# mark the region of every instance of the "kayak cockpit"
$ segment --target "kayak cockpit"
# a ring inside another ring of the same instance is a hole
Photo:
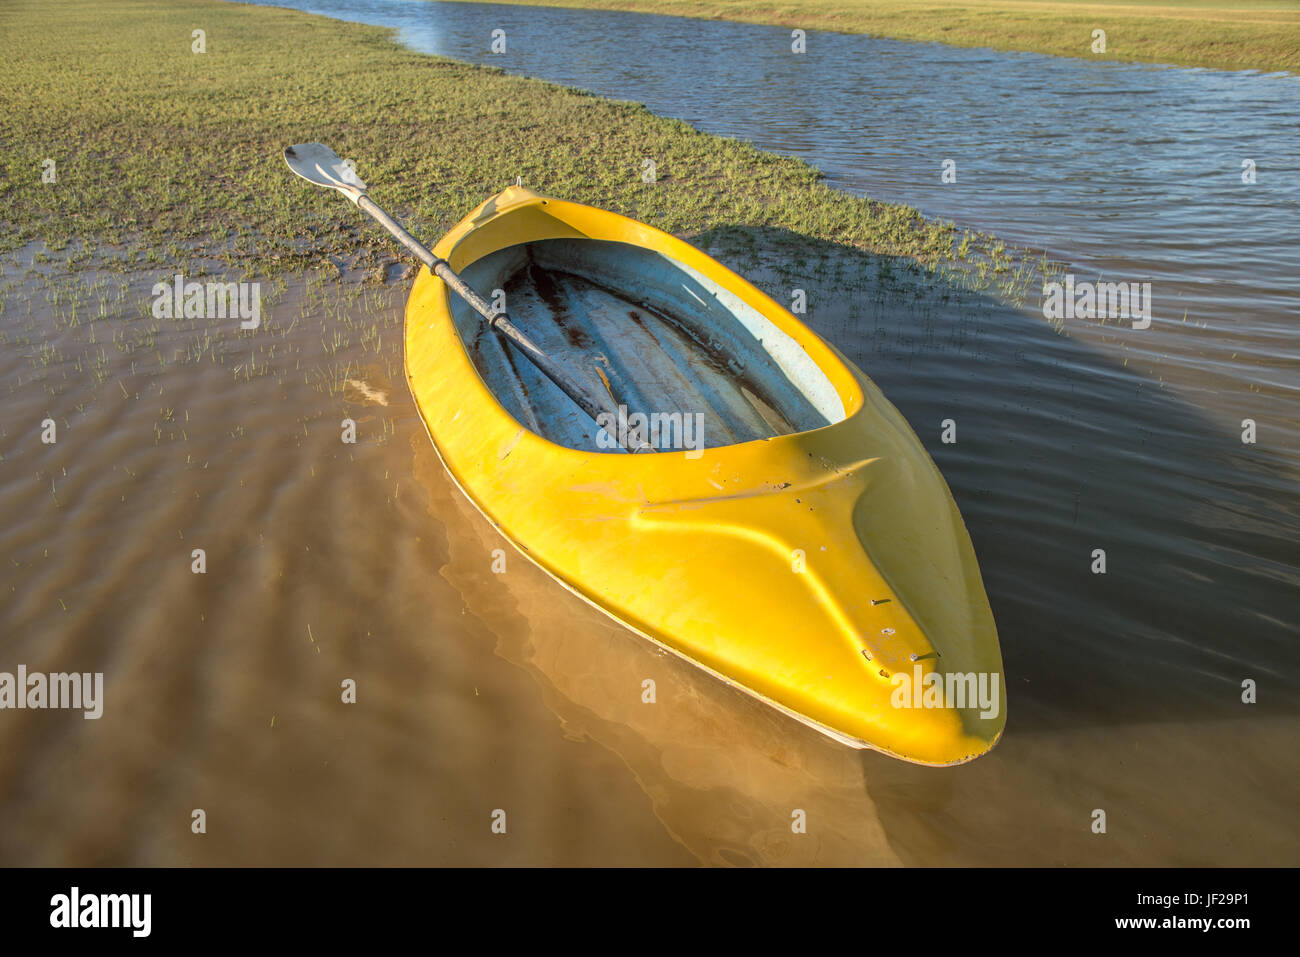
[[[842,420],[846,414],[839,395],[825,374],[794,339],[743,299],[686,265],[652,250],[627,243],[556,237],[497,249],[460,270],[464,278],[488,300],[502,305],[518,327],[592,392],[625,409],[629,418],[639,414],[660,451],[719,447],[819,428]],[[585,451],[621,453],[623,449],[564,394],[457,299],[450,308],[460,336],[478,372],[503,407],[523,426],[558,445]]]

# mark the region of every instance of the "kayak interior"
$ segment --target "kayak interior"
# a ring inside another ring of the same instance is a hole
[[[814,429],[843,420],[845,413],[840,397],[824,373],[789,335],[743,299],[680,262],[640,246],[612,241],[565,238],[522,243],[494,251],[460,270],[466,281],[491,301],[501,303],[514,323],[587,388],[634,416],[639,413],[660,450],[712,448]],[[450,307],[458,332],[481,378],[512,417],[526,428],[559,445],[585,451],[621,454],[623,450],[564,393],[456,297]]]

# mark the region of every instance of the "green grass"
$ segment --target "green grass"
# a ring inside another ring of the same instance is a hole
[[[935,41],[957,46],[1033,52],[1095,60],[1158,63],[1234,70],[1247,69],[1300,72],[1300,4],[1294,0],[1246,0],[1236,3],[1213,0],[1162,0],[1156,3],[1119,0],[779,0],[526,0],[492,0],[505,3],[622,10],[877,35],[916,41]],[[1105,30],[1106,52],[1093,53],[1093,30]]]
[[[182,3],[155,0],[8,0],[0,9],[0,252],[42,242],[71,268],[110,261],[133,269],[240,270],[264,275],[324,262],[326,255],[371,267],[394,255],[392,242],[346,201],[292,178],[280,155],[284,145],[317,139],[353,161],[375,198],[431,243],[482,199],[521,178],[539,192],[610,208],[680,235],[752,228],[817,239],[889,255],[910,257],[930,266],[952,262],[960,237],[950,224],[926,221],[913,209],[844,195],[825,186],[814,168],[653,115],[639,105],[608,101],[538,81],[404,51],[385,30],[281,10],[204,0]],[[983,280],[1012,272],[987,236],[965,251]],[[649,157],[657,166],[658,182],[641,182],[641,163]],[[191,52],[191,31],[205,29],[207,53]],[[42,183],[42,163],[56,162],[57,183]]]

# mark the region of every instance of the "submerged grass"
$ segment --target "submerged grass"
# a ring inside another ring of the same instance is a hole
[[[293,11],[200,0],[180,4],[163,0],[9,0],[0,10],[0,253],[42,242],[66,268],[113,262],[130,269],[182,269],[191,275],[225,268],[261,276],[326,262],[379,271],[393,257],[391,241],[345,201],[293,179],[280,156],[285,144],[322,140],[353,161],[379,203],[405,218],[413,231],[431,242],[481,200],[519,178],[536,190],[618,211],[687,237],[723,227],[777,230],[914,260],[928,267],[961,265],[977,284],[1010,286],[1017,275],[1012,256],[989,237],[962,235],[950,224],[925,220],[915,209],[849,196],[826,187],[814,167],[651,114],[641,105],[608,101],[562,87],[402,50],[388,30],[319,18]],[[642,182],[643,161],[654,162],[656,181]],[[196,30],[202,30],[206,52],[194,52]]]
[[[1136,0],[779,0],[492,0],[501,3],[621,10],[876,35],[908,40],[941,42],[949,45],[1032,52],[1094,60],[1155,63],[1235,70],[1249,69],[1300,72],[1300,4],[1292,0],[1247,0],[1235,3],[1218,0],[1161,0],[1155,3]],[[1106,31],[1105,51],[1094,51],[1093,30]]]

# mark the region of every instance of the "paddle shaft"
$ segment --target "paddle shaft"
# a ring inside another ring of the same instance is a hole
[[[484,319],[491,328],[499,332],[528,358],[532,363],[599,425],[601,415],[611,416],[618,426],[614,437],[629,453],[655,451],[639,431],[629,427],[622,407],[612,408],[595,397],[512,323],[505,312],[497,312],[452,269],[446,261],[436,256],[363,192],[355,200],[357,206],[386,228],[401,244],[443,281]]]

